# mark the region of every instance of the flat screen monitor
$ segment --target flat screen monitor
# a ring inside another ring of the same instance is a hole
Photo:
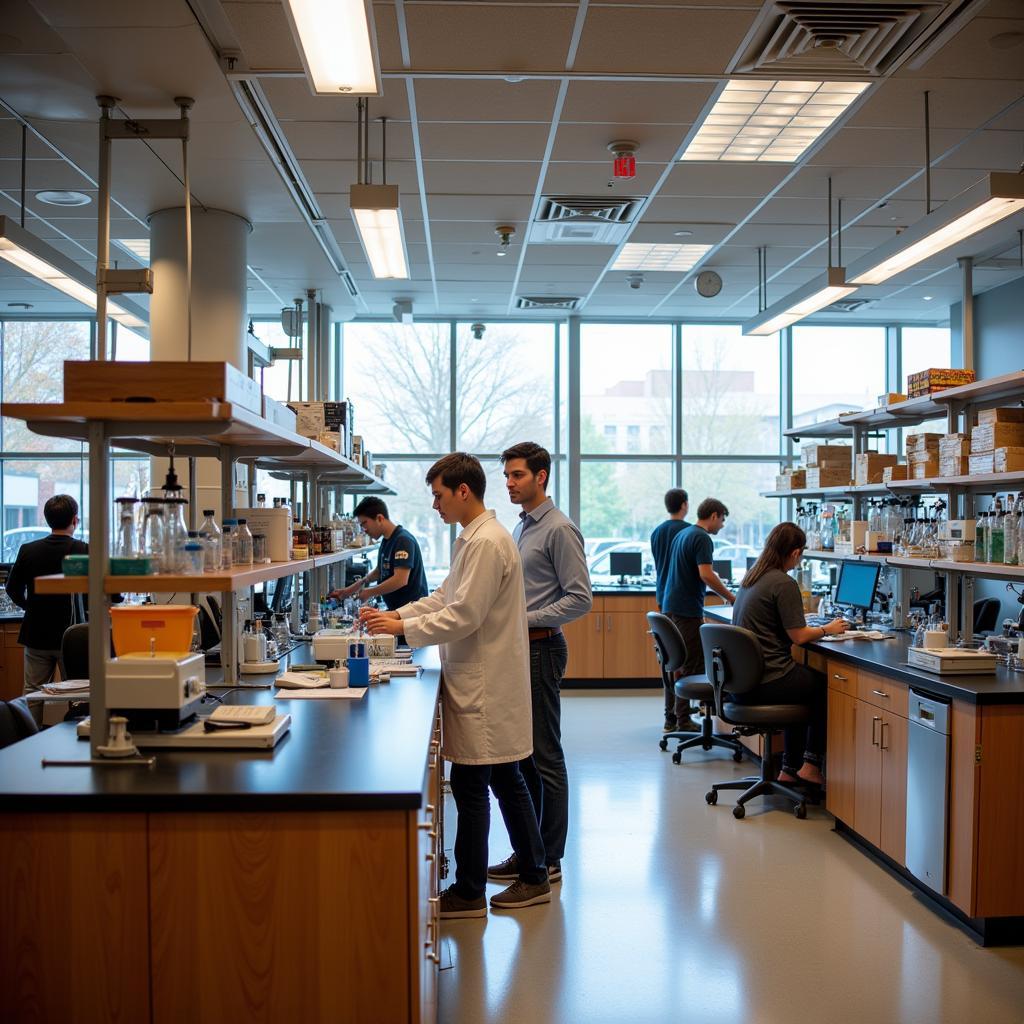
[[[730,581],[732,577],[732,560],[719,560],[715,559],[712,564],[714,572],[724,581]]]
[[[746,556],[746,567],[748,571],[753,567],[757,560],[757,556]]]
[[[881,567],[878,563],[846,561],[841,562],[835,600],[836,604],[869,611],[874,603],[876,589]]]
[[[609,573],[614,576],[625,576],[638,577],[643,575],[643,554],[639,551],[629,551],[625,552],[611,552],[609,556]]]

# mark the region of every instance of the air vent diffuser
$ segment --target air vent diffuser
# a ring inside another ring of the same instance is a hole
[[[580,301],[580,297],[532,296],[519,296],[516,301],[516,308],[525,310],[534,309],[560,309],[571,310],[575,309]]]
[[[876,300],[870,299],[841,299],[825,308],[822,312],[845,313],[852,313],[872,304]]]
[[[618,244],[626,235],[642,200],[633,196],[625,198],[548,196],[543,198],[537,217],[530,229],[529,242],[536,244]]]

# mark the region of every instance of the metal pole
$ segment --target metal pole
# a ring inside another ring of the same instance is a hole
[[[842,247],[842,197],[837,198],[837,265],[843,268]]]
[[[581,521],[581,436],[580,371],[581,365],[580,316],[569,316],[568,321],[568,353],[569,375],[568,403],[569,481],[569,516],[578,526]]]
[[[21,159],[21,177],[20,200],[20,223],[21,227],[25,227],[26,207],[26,181],[27,127],[23,122],[21,132],[22,136]]]
[[[104,586],[105,572],[109,557],[109,528],[108,505],[110,443],[106,433],[106,424],[101,421],[90,421],[88,425],[89,455],[89,472],[90,552],[88,577],[89,627],[88,631],[91,729],[90,744],[92,758],[100,756],[98,748],[107,744],[109,730],[106,697],[106,664],[110,654],[110,618]]]
[[[185,200],[185,236],[186,258],[186,307],[187,329],[187,360],[192,362],[192,225],[190,179],[188,152],[188,139],[186,134],[182,141],[183,179]],[[174,102],[179,106],[181,120],[188,121],[188,112],[194,102],[190,97],[176,97]]]
[[[222,593],[221,660],[224,686],[233,686],[237,681],[237,662],[236,643],[237,613],[236,596],[232,588]],[[230,446],[224,445],[219,447],[223,517],[230,518],[234,508],[234,467],[233,452]]]
[[[316,291],[312,289],[307,289],[307,387],[308,401],[319,401],[323,399],[318,386],[319,368],[319,328],[320,310],[319,305],[316,301]]]
[[[100,362],[107,359],[106,335],[107,329],[105,272],[109,269],[109,244],[111,189],[111,142],[107,135],[110,112],[117,102],[113,96],[97,96],[97,102],[101,109],[99,128],[98,209],[97,213],[98,231],[97,254],[97,295],[96,310],[97,338],[96,357]]]
[[[962,352],[962,367],[966,369],[974,369],[973,306],[973,257],[963,257],[958,259],[962,274],[961,332]]]
[[[832,259],[833,242],[832,241],[832,180],[830,175],[828,178],[827,201],[828,208],[827,217],[828,259],[828,268],[832,268],[833,264]]]
[[[925,151],[925,174],[926,196],[926,215],[931,212],[931,167],[930,144],[930,104],[929,102],[930,92],[925,89],[924,94]]]

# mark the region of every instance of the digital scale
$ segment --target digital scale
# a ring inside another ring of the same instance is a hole
[[[926,648],[910,647],[907,656],[909,665],[937,674],[995,674],[998,661],[997,656],[991,652],[954,648]]]

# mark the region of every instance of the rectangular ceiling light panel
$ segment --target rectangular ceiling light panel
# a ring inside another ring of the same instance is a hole
[[[844,268],[831,267],[823,279],[820,275],[806,285],[770,306],[756,317],[743,324],[742,331],[744,335],[770,335],[830,305],[840,299],[856,291],[856,287],[847,284]]]
[[[397,185],[353,185],[350,189],[350,202],[351,212],[365,253],[375,279],[408,279],[409,267],[399,202],[399,190]]]
[[[97,304],[95,285],[86,283],[86,272],[43,241],[5,217],[0,217],[0,257],[30,276],[60,291],[94,311]],[[108,300],[107,307],[109,316],[128,328],[141,328],[146,326],[144,320],[117,304]]]
[[[775,81],[735,80],[728,83],[681,157],[685,161],[794,162],[825,133],[870,84],[865,82]]]
[[[612,267],[613,270],[664,272],[685,272],[691,270],[711,249],[712,245],[696,244],[626,243],[622,248]]]
[[[979,232],[1003,219],[1024,209],[1024,175],[1005,173],[992,173],[915,223],[891,240],[859,260],[851,267],[850,280],[857,284],[879,284]]]
[[[150,263],[151,256],[150,251],[151,243],[149,238],[136,238],[134,239],[113,239],[114,243],[129,253],[138,261],[146,265]]]
[[[317,95],[381,95],[381,84],[379,62],[373,15],[372,0],[285,0],[285,10],[312,92]]]

